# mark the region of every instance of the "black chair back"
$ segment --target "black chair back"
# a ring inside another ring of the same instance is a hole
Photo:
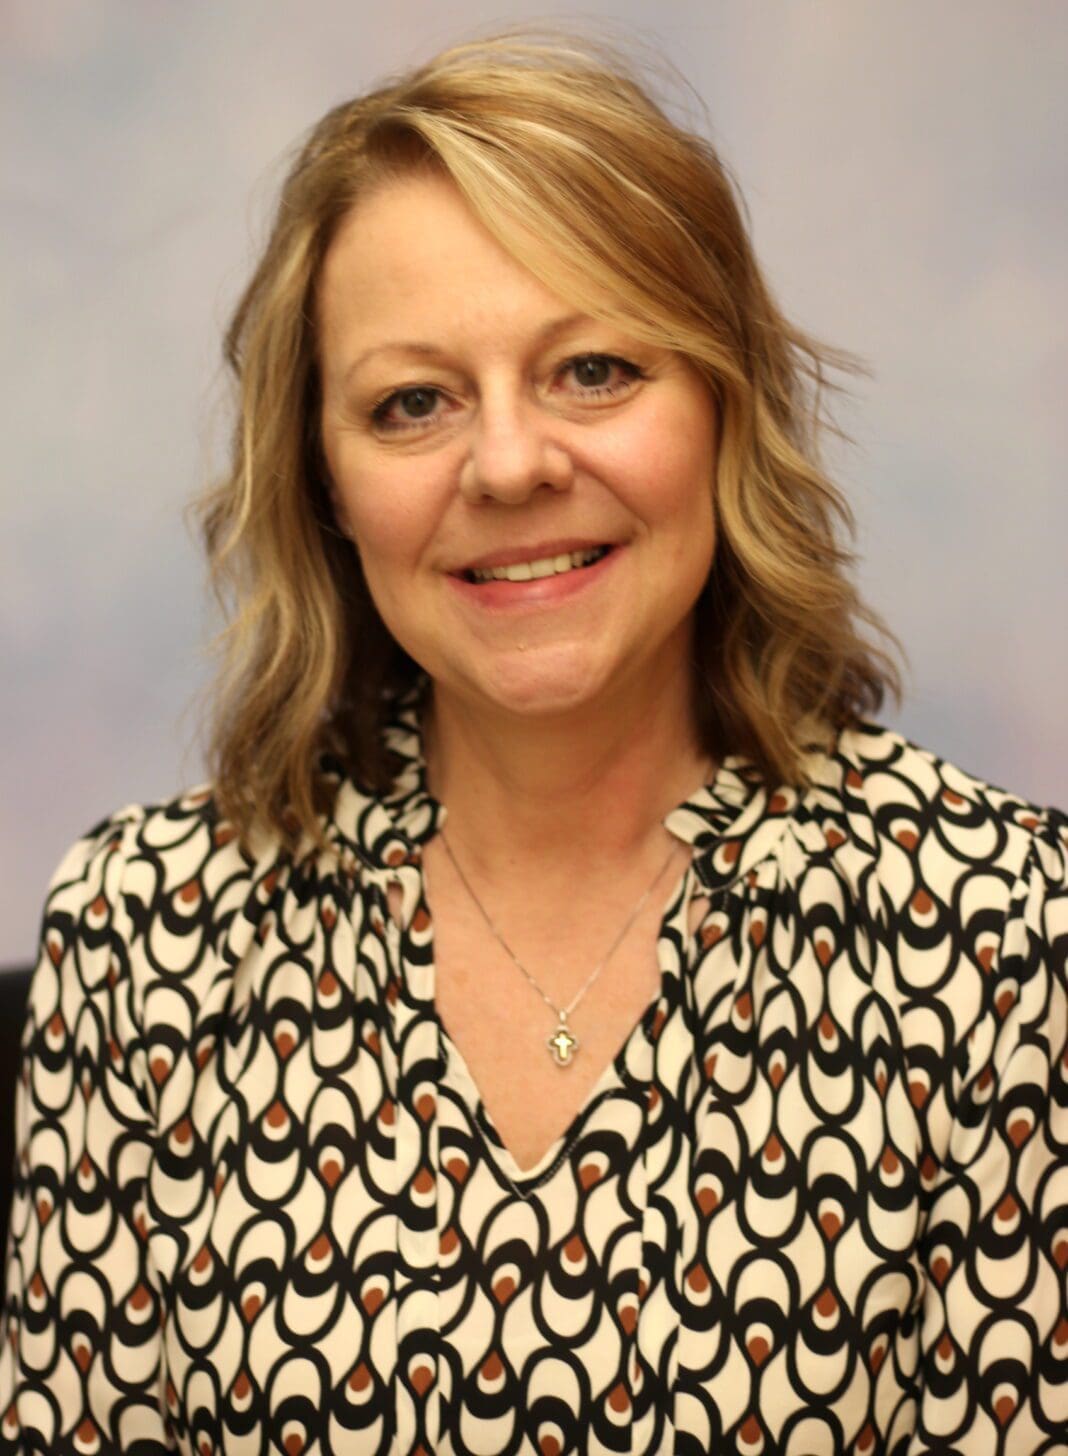
[[[0,1261],[7,1246],[7,1232],[14,1185],[15,1163],[15,1092],[21,1056],[21,1039],[25,1021],[28,993],[33,966],[0,968]],[[0,1289],[6,1277],[6,1265],[0,1271]]]

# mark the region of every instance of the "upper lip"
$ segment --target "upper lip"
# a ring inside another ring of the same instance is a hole
[[[528,545],[505,548],[479,556],[452,570],[451,574],[502,567],[572,552],[595,549],[604,546],[613,546],[619,543],[593,538],[561,538]]]

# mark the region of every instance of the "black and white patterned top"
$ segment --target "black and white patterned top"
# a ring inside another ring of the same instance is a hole
[[[71,849],[51,885],[24,1034],[0,1367],[0,1434],[26,1453],[443,1453],[680,1453],[1020,1456],[1068,1452],[1068,974],[1068,819],[992,788],[876,725],[850,730],[814,762],[811,789],[767,791],[746,761],[732,757],[663,823],[694,851],[661,923],[661,987],[566,1133],[525,1175],[508,1154],[435,1010],[433,944],[419,851],[445,820],[426,788],[414,693],[398,705],[387,735],[405,762],[390,794],[375,799],[340,774],[324,850],[240,849],[206,791],[116,814]],[[389,912],[390,882],[403,889],[399,918]],[[690,902],[710,902],[691,933]]]

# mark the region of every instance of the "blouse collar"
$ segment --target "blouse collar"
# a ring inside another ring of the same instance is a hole
[[[418,860],[422,845],[438,833],[447,821],[447,810],[428,790],[419,713],[427,680],[424,674],[395,701],[382,735],[398,766],[391,789],[383,795],[372,795],[344,777],[325,828],[328,838],[357,853],[364,862],[382,870]],[[708,888],[717,888],[737,879],[770,850],[769,838],[779,838],[798,799],[790,787],[769,791],[752,761],[740,755],[730,755],[719,764],[710,781],[699,786],[661,820],[669,833],[692,847],[696,872]]]

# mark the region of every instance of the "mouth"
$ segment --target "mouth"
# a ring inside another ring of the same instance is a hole
[[[466,569],[454,574],[457,578],[473,585],[486,585],[496,582],[523,582],[573,574],[590,569],[610,553],[614,548],[610,543],[595,547],[564,553],[507,566],[481,569]]]
[[[458,600],[477,612],[531,614],[564,609],[577,602],[595,599],[600,584],[616,574],[616,562],[628,553],[624,544],[605,544],[532,561],[479,569],[469,568],[447,575],[445,579]]]

